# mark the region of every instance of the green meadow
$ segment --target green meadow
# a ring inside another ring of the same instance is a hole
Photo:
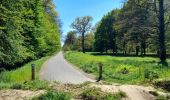
[[[91,53],[86,53],[84,54],[79,52],[69,51],[65,53],[65,58],[70,62],[84,71],[91,74],[95,75],[97,79],[98,73],[98,69],[99,63],[102,63],[103,65],[103,80],[109,82],[113,82],[127,84],[141,84],[148,83],[152,82],[156,80],[168,80],[170,75],[170,68],[167,66],[163,66],[158,63],[159,61],[159,59],[150,57],[126,57],[108,56],[105,55],[99,56],[92,55]],[[170,59],[169,59],[167,61],[170,65]]]

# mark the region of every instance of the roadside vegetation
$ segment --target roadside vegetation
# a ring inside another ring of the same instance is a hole
[[[14,86],[15,87],[21,87],[21,84],[26,83],[26,85],[28,81],[28,84],[30,80],[31,82],[31,64],[35,64],[35,74],[36,72],[35,76],[37,81],[39,78],[39,72],[41,68],[44,63],[49,57],[48,56],[43,58],[42,58],[38,60],[33,61],[17,69],[9,71],[7,70],[3,70],[0,74],[0,89],[3,88],[9,88]],[[35,80],[35,84],[36,82],[40,83],[42,82],[36,81]]]
[[[16,83],[15,82],[19,83],[17,82],[21,83],[20,82],[30,81],[31,79],[31,64],[35,64],[36,78],[37,80],[38,78],[39,72],[43,64],[49,57],[45,57],[40,59],[39,60],[33,61],[17,69],[9,71],[4,69],[0,74],[0,82],[8,82],[8,83],[12,82]]]
[[[127,97],[125,93],[120,91],[120,92],[114,94],[110,93],[103,92],[100,88],[88,88],[84,90],[83,91],[80,95],[80,99],[81,98],[85,100],[121,100],[122,98],[126,98]]]
[[[45,81],[40,81],[38,77],[39,76],[39,72],[41,68],[44,63],[51,55],[60,50],[61,46],[60,40],[61,30],[61,25],[60,20],[59,20],[57,11],[55,10],[55,6],[52,0],[14,0],[16,1],[10,0],[1,0],[0,3],[0,13],[1,11],[0,18],[0,89],[22,89],[26,90],[47,89],[49,84]],[[33,82],[31,79],[31,64],[35,64],[35,78],[36,78]]]
[[[0,68],[3,68],[9,70],[15,69],[22,66],[22,65],[32,61],[35,60],[43,58],[41,57],[49,56],[60,49],[61,45],[60,44],[60,33],[61,35],[60,27],[60,23],[58,19],[58,14],[55,8],[53,1],[51,0],[20,0],[15,1],[11,0],[5,1],[7,0],[1,0],[0,3],[0,13],[1,11],[0,18]]]
[[[99,55],[91,55],[94,53],[88,53],[84,54],[80,52],[79,52],[70,51],[65,53],[65,57],[68,61],[72,63],[84,71],[88,73],[90,73],[96,76],[97,78],[98,74],[98,64],[101,62],[103,65],[103,79],[104,81],[121,83],[126,84],[143,84],[155,82],[157,80],[169,80],[170,72],[170,71],[169,67],[162,66],[162,65],[158,63],[159,61],[159,59],[150,57],[119,57],[115,56]],[[170,61],[168,58],[167,62],[170,63]]]

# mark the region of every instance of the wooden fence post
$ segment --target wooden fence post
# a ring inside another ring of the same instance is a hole
[[[35,64],[31,64],[31,70],[32,78],[30,79],[35,80]]]
[[[102,80],[102,76],[103,68],[101,67],[103,67],[102,63],[99,63],[99,70],[98,68],[99,72],[99,76],[97,81],[95,82],[100,82],[98,81]]]

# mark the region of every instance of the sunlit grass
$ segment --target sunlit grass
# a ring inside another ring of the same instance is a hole
[[[146,83],[152,81],[156,79],[168,79],[170,76],[170,67],[162,66],[158,64],[159,60],[158,58],[146,57],[119,57],[103,55],[101,56],[96,56],[92,55],[89,53],[84,54],[79,52],[71,52],[71,51],[65,53],[65,58],[72,63],[77,66],[81,69],[88,73],[91,73],[97,76],[98,74],[98,64],[100,61],[103,65],[103,78],[106,82],[107,81],[122,83],[133,84]],[[169,59],[167,61],[170,65],[170,59]]]
[[[30,81],[31,79],[31,64],[35,64],[36,78],[37,80],[38,78],[39,72],[43,63],[50,57],[44,57],[40,59],[39,60],[33,61],[15,70],[7,71],[0,73],[0,82],[11,83],[21,83],[26,81]]]

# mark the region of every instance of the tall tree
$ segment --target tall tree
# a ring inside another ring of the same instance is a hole
[[[85,33],[89,31],[91,27],[91,25],[92,17],[88,16],[84,16],[86,17],[79,17],[75,19],[75,20],[71,25],[72,28],[76,30],[80,35],[81,33],[82,39],[82,52],[85,53],[85,45],[84,47],[85,43],[84,41],[85,41],[84,35],[85,37]]]
[[[165,27],[164,12],[164,0],[158,0],[159,2],[159,43],[160,49],[159,47],[160,51],[160,58],[161,62],[165,62],[166,60],[166,53],[165,38]]]
[[[103,17],[98,26],[95,33],[95,46],[96,50],[101,52],[106,51],[107,53],[107,50],[111,49],[113,54],[115,53],[116,49],[116,32],[113,27],[114,21],[115,23],[115,18],[116,10],[113,10]]]
[[[9,69],[13,67],[19,67],[19,65],[29,61],[35,59],[48,55],[54,52],[60,48],[60,37],[58,21],[54,19],[56,19],[58,15],[56,14],[55,7],[49,5],[53,5],[53,4],[52,0],[47,0],[51,2],[45,4],[51,7],[52,9],[45,10],[45,8],[43,5],[43,1],[41,0],[0,0],[0,52],[0,67],[9,68]]]

